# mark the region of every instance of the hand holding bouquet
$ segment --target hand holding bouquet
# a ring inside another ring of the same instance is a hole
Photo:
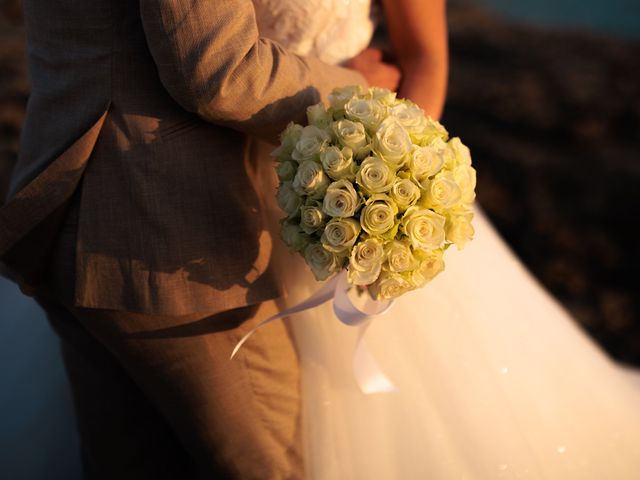
[[[278,203],[287,216],[281,223],[281,236],[289,248],[302,254],[317,279],[323,280],[345,268],[350,285],[366,287],[375,299],[390,299],[424,285],[444,269],[443,253],[453,243],[461,250],[474,233],[471,223],[476,180],[469,151],[457,137],[449,140],[447,132],[440,123],[425,116],[423,111],[409,100],[397,99],[394,92],[375,87],[363,92],[358,85],[335,89],[329,97],[330,108],[318,104],[307,108],[308,126],[291,123],[281,135],[281,144],[273,153],[278,162],[277,171],[280,181],[277,197]]]

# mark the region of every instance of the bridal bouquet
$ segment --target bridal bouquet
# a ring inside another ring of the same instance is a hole
[[[308,126],[290,123],[281,136],[281,144],[272,154],[278,160],[277,171],[280,183],[276,199],[287,216],[281,223],[281,236],[289,248],[301,254],[318,280],[322,280],[346,268],[348,284],[367,288],[374,299],[390,299],[424,285],[444,269],[443,252],[454,243],[460,250],[475,234],[471,223],[476,179],[469,150],[457,137],[449,139],[447,131],[440,123],[426,116],[418,106],[386,89],[370,88],[366,92],[356,85],[333,90],[329,98],[330,106],[327,110],[321,103],[307,108]]]

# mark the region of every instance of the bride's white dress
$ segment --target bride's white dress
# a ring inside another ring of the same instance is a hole
[[[640,378],[612,362],[584,333],[567,313],[524,268],[477,207],[474,222],[476,237],[462,252],[452,249],[445,254],[446,270],[423,289],[409,293],[397,301],[389,313],[373,321],[365,340],[383,370],[400,391],[364,396],[355,384],[351,364],[357,330],[339,323],[328,304],[291,317],[290,323],[301,358],[308,478],[325,480],[460,479],[640,479]],[[369,43],[373,29],[369,0],[254,0],[262,35],[275,39],[299,54],[317,56],[335,64],[358,53]],[[274,245],[286,292],[281,308],[303,300],[319,288],[301,258],[286,251],[278,239]],[[274,202],[276,179],[267,157],[260,163],[265,209],[275,236],[281,213]]]

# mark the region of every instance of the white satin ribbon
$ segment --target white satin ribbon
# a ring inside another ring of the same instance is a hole
[[[290,308],[284,310],[264,320],[250,330],[236,345],[230,357],[232,360],[241,347],[256,330],[278,319],[313,308],[333,299],[333,309],[338,319],[343,323],[350,326],[358,326],[359,329],[353,359],[353,370],[355,379],[362,392],[367,394],[398,391],[397,389],[381,370],[365,343],[364,336],[372,318],[386,313],[392,306],[393,300],[378,302],[368,299],[363,310],[359,309],[353,304],[348,296],[348,286],[346,271],[342,271],[324,284],[320,289],[304,301]]]

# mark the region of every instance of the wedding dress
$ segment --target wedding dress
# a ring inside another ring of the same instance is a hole
[[[461,252],[451,248],[445,256],[446,270],[424,288],[402,296],[388,313],[375,319],[365,335],[366,343],[384,372],[398,388],[397,392],[365,395],[358,389],[351,366],[358,328],[345,326],[336,319],[329,303],[288,318],[298,348],[303,372],[307,476],[313,480],[470,479],[640,479],[640,378],[612,362],[585,334],[561,306],[538,283],[511,252],[479,208],[475,208],[475,239]],[[370,43],[373,27],[369,0],[254,0],[262,35],[278,41],[298,54],[315,56],[336,64],[355,55]],[[283,216],[274,201],[277,182],[268,153],[273,147],[257,145],[265,213],[274,237],[274,250],[286,294],[279,305],[288,308],[313,294],[320,287],[299,255],[287,252],[279,238],[277,220]]]

